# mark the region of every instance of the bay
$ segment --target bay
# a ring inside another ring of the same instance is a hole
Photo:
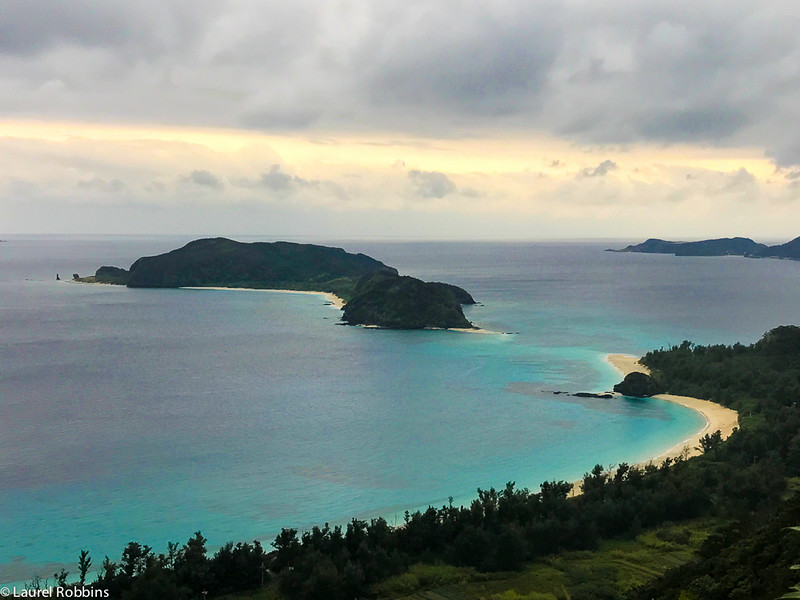
[[[164,552],[167,540],[183,542],[200,529],[214,547],[227,541],[270,540],[283,527],[301,528],[381,515],[395,524],[406,510],[449,501],[469,502],[478,487],[503,486],[508,481],[534,488],[547,479],[575,480],[598,463],[608,466],[654,456],[702,427],[700,416],[679,406],[657,401],[574,399],[551,392],[606,391],[620,378],[603,359],[609,352],[641,353],[689,339],[699,343],[752,342],[772,326],[799,321],[795,299],[800,291],[800,264],[783,261],[603,253],[617,242],[501,243],[318,241],[377,258],[407,274],[462,285],[482,303],[465,311],[477,325],[511,335],[384,331],[336,326],[339,313],[318,296],[209,290],[142,290],[54,281],[93,272],[101,263],[127,267],[139,256],[164,252],[190,240],[177,237],[11,237],[0,246],[0,582],[17,581],[73,563],[81,549],[88,548],[98,565],[105,554],[116,560],[127,542],[135,540]]]

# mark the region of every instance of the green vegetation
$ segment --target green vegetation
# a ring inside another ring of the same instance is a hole
[[[670,524],[641,534],[632,539],[620,539],[601,542],[595,552],[579,551],[565,552],[540,559],[517,572],[483,573],[471,569],[446,566],[414,565],[404,574],[390,579],[376,587],[376,599],[381,600],[419,600],[437,598],[452,600],[561,600],[567,598],[597,597],[601,589],[607,597],[615,598],[661,576],[670,569],[688,562],[708,536],[716,522],[701,520],[678,525]]]
[[[678,256],[742,256],[758,258],[777,258],[800,259],[800,236],[784,244],[769,246],[756,242],[749,238],[734,237],[706,240],[691,242],[677,242],[651,238],[640,244],[631,245],[619,250],[610,250],[616,252],[626,252],[672,254]]]
[[[102,266],[93,277],[78,279],[88,283],[103,283],[151,288],[206,287],[233,287],[331,292],[346,301],[347,305],[343,321],[349,324],[364,324],[396,329],[416,329],[429,327],[452,328],[471,328],[472,324],[464,317],[461,304],[475,304],[470,294],[456,286],[444,283],[427,283],[409,276],[399,277],[397,270],[363,254],[350,254],[339,248],[285,242],[263,243],[243,243],[223,238],[211,238],[193,241],[181,248],[161,255],[141,258],[134,262],[129,271],[115,267]]]
[[[103,267],[95,274],[95,280],[106,283],[118,283],[125,272],[128,276],[124,284],[130,287],[166,288],[189,287],[243,287],[269,289],[290,289],[332,292],[346,299],[351,295],[356,282],[359,278],[381,272],[397,275],[397,270],[365,255],[347,253],[342,249],[309,244],[300,244],[285,242],[263,243],[243,243],[224,238],[207,238],[193,241],[178,249],[160,255],[141,258],[135,261],[128,272],[121,269]]]
[[[450,328],[472,328],[472,324],[465,318],[461,308],[462,303],[474,303],[472,297],[462,289],[447,284],[435,283],[427,283],[411,277],[386,274],[378,274],[360,280],[355,289],[355,295],[345,306],[342,320],[349,324],[375,324],[394,329],[417,329],[427,327]]]
[[[654,379],[648,375],[640,372],[633,372],[626,375],[623,381],[613,387],[614,391],[626,396],[643,398],[652,396],[661,393],[662,389]]]
[[[97,270],[95,275],[93,276],[82,278],[75,276],[74,279],[86,283],[100,283],[116,285],[127,285],[130,275],[129,271],[117,267],[109,266],[102,266]]]
[[[517,488],[512,481],[502,490],[480,490],[470,506],[447,505],[406,514],[402,528],[390,528],[384,519],[353,520],[345,527],[316,527],[299,535],[295,529],[284,529],[272,543],[274,551],[266,555],[259,545],[228,545],[209,559],[199,533],[181,549],[173,544],[166,555],[154,556],[149,548],[130,543],[118,565],[105,559],[101,579],[94,585],[120,598],[188,598],[205,589],[211,597],[249,588],[255,598],[303,600],[350,600],[354,598],[457,600],[581,599],[675,600],[772,599],[788,592],[797,581],[790,567],[800,558],[800,537],[790,528],[800,523],[800,414],[796,402],[800,392],[800,327],[787,326],[774,329],[753,346],[696,346],[689,343],[649,353],[643,359],[658,383],[671,393],[710,398],[740,411],[742,427],[724,442],[716,432],[702,438],[702,456],[638,468],[622,464],[611,472],[598,465],[583,477],[580,496],[573,496],[568,482],[545,482],[537,492]],[[273,580],[265,589],[259,590],[262,575]]]

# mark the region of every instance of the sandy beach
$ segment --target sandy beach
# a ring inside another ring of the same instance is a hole
[[[658,455],[637,463],[632,466],[643,467],[650,464],[659,465],[667,458],[690,457],[700,455],[700,439],[707,434],[715,432],[719,430],[723,439],[727,439],[738,426],[738,413],[713,402],[695,398],[666,394],[660,394],[652,397],[658,399],[676,403],[694,410],[702,415],[705,421],[703,428],[693,435]],[[623,354],[610,354],[606,356],[606,361],[619,371],[623,377],[632,372],[650,373],[647,367],[639,363],[639,357]],[[582,479],[573,483],[573,487],[570,496],[580,495],[581,491]]]
[[[483,329],[479,327],[471,328],[442,328],[428,327],[424,330],[435,330],[450,331],[466,333],[486,334],[495,335],[509,335],[503,332]]]
[[[179,289],[198,290],[211,290],[234,291],[263,292],[288,293],[293,294],[309,294],[324,297],[326,301],[330,302],[333,307],[341,310],[345,304],[344,300],[332,293],[319,291],[292,290],[284,289],[239,288],[231,287],[204,287],[206,286],[191,287],[187,286]]]
[[[695,398],[665,394],[661,394],[652,397],[676,403],[694,410],[701,414],[705,420],[705,425],[700,431],[661,454],[639,464],[640,466],[652,463],[660,463],[667,458],[675,458],[679,456],[690,457],[700,454],[698,448],[700,439],[707,434],[720,431],[723,439],[727,439],[738,425],[738,412],[709,401]],[[637,371],[649,374],[648,368],[639,363],[639,358],[630,355],[618,354],[610,354],[605,359],[624,376],[629,373]]]

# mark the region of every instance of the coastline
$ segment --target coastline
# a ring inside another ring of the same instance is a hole
[[[303,294],[321,296],[337,310],[343,310],[345,303],[343,299],[330,292],[302,290],[260,288],[231,287],[217,286],[183,286],[176,289],[191,290],[239,291],[256,292],[267,292],[297,294]],[[442,328],[428,327],[423,330],[455,331],[453,332],[499,335],[512,335],[506,332],[489,330],[477,327],[471,329],[465,328]],[[118,285],[102,282],[86,282],[71,280],[59,280],[77,283],[89,283],[103,285]],[[359,327],[381,329],[382,327],[374,325],[358,325]]]
[[[703,418],[705,422],[704,426],[699,431],[661,453],[648,459],[633,464],[630,466],[641,468],[651,465],[657,466],[666,459],[687,458],[700,455],[699,445],[702,438],[707,434],[719,431],[723,440],[727,439],[738,426],[738,412],[709,401],[696,398],[666,394],[659,394],[651,397],[657,399],[675,403],[698,412]],[[640,372],[650,375],[650,370],[639,362],[640,358],[632,355],[622,354],[607,354],[605,360],[625,377],[632,372]],[[573,497],[582,494],[581,486],[584,480],[572,482],[572,490],[569,495]]]
[[[270,292],[314,295],[323,297],[335,308],[340,310],[344,307],[345,301],[341,298],[330,292],[301,290],[279,289],[249,288],[234,287],[192,286],[186,286],[178,289],[195,290],[239,291],[260,292]]]
[[[512,335],[511,333],[489,330],[478,327],[470,328],[453,328],[431,327],[425,327],[415,331],[442,331],[466,333],[496,335]],[[369,329],[392,329],[377,325],[363,324],[358,324],[353,326]]]
[[[738,426],[738,413],[733,410],[703,399],[667,394],[659,394],[652,397],[675,403],[691,409],[701,414],[705,421],[704,427],[693,435],[670,448],[664,452],[647,460],[636,463],[636,466],[645,466],[649,464],[662,462],[668,458],[676,458],[681,456],[685,458],[696,456],[702,453],[697,449],[701,438],[710,433],[720,431],[723,440],[728,438]],[[650,373],[648,368],[639,363],[639,358],[631,355],[619,354],[608,354],[605,360],[619,371],[624,376],[632,372]]]

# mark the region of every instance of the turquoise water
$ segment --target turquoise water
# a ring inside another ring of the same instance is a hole
[[[575,480],[597,463],[608,466],[656,455],[703,426],[700,416],[679,406],[657,401],[576,399],[551,392],[606,391],[620,378],[603,359],[608,352],[636,353],[689,338],[702,343],[752,341],[772,326],[797,321],[795,298],[800,290],[800,263],[735,259],[691,259],[601,252],[606,244],[495,244],[338,242],[349,251],[363,251],[410,274],[464,285],[483,304],[467,309],[468,317],[483,327],[514,335],[386,331],[336,326],[339,313],[318,296],[207,290],[137,290],[56,282],[54,274],[90,273],[100,264],[128,265],[137,257],[174,248],[188,240],[172,238],[12,238],[0,248],[0,582],[15,581],[70,565],[86,547],[99,565],[105,553],[117,560],[126,542],[136,540],[163,552],[167,541],[185,541],[199,528],[214,546],[230,540],[270,540],[281,529],[380,515],[400,521],[403,510],[447,502],[449,495],[468,503],[478,487],[503,486],[508,481],[534,488],[547,479]]]

